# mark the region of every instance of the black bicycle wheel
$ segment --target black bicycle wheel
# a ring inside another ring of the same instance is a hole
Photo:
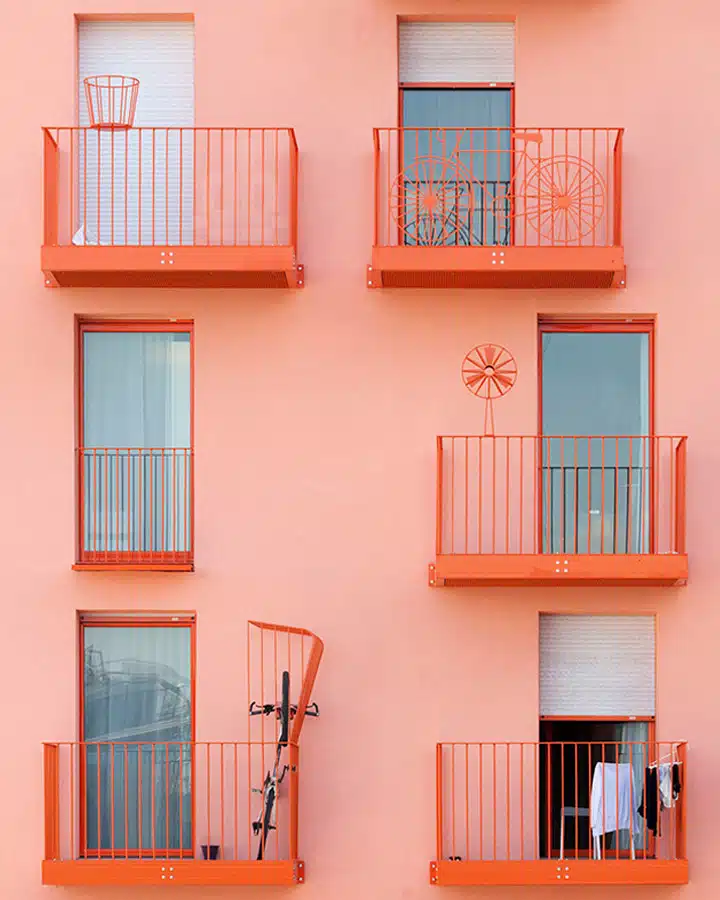
[[[271,826],[271,822],[275,798],[275,787],[270,787],[267,792],[265,806],[263,813],[262,826],[259,845],[258,849],[257,860],[262,860],[264,856],[264,851]]]
[[[289,733],[290,703],[289,697],[290,691],[290,678],[288,670],[282,673],[282,690],[280,710],[281,726],[280,730],[279,743],[280,746],[287,746]]]

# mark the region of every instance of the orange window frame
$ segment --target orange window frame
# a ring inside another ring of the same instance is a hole
[[[195,414],[195,348],[194,325],[193,320],[116,320],[78,319],[76,331],[76,432],[77,448],[76,473],[77,484],[76,493],[76,558],[83,562],[85,553],[83,548],[84,526],[83,516],[84,510],[82,459],[81,451],[84,445],[84,335],[92,332],[139,333],[145,332],[158,333],[188,333],[190,340],[190,396],[189,400],[190,438],[190,459],[194,454]],[[195,527],[194,510],[194,475],[191,469],[191,488],[189,500],[189,532],[194,542]],[[132,564],[136,559],[137,555],[133,550],[117,554],[122,562]],[[194,554],[192,550],[187,555],[187,562],[191,563]]]
[[[86,804],[86,776],[83,749],[85,739],[84,728],[84,693],[85,677],[84,654],[86,629],[96,627],[188,628],[190,632],[190,709],[191,716],[190,744],[194,746],[196,739],[196,619],[195,613],[163,613],[127,614],[121,611],[104,615],[78,615],[78,675],[79,679],[78,730],[80,745],[78,789],[79,825],[79,854],[81,859],[114,859],[151,858],[159,854],[160,858],[193,858],[195,842],[195,776],[196,754],[191,754],[191,843],[189,848],[174,849],[155,847],[132,849],[117,848],[89,850],[87,838]],[[143,836],[139,833],[139,844]]]
[[[594,722],[633,723],[644,722],[648,724],[648,747],[656,742],[656,718],[652,716],[540,716],[540,723],[565,722]],[[630,850],[618,849],[603,856],[602,859],[632,859]],[[654,858],[656,854],[656,836],[648,832],[648,838],[646,854],[646,858]],[[592,859],[592,849],[579,851],[575,850],[564,858],[571,860],[576,858],[581,859]],[[560,858],[560,846],[550,848],[550,858]],[[548,796],[547,807],[548,823],[549,827],[552,807]],[[607,741],[602,743],[610,745],[617,742]],[[550,773],[550,768],[548,767],[548,778]],[[555,743],[549,740],[548,744]],[[585,742],[576,742],[581,745]]]
[[[545,317],[539,316],[538,321],[537,362],[537,397],[538,419],[537,433],[540,439],[544,436],[543,427],[543,352],[543,333],[648,333],[648,438],[654,438],[655,431],[655,318],[646,316],[640,317],[575,318]],[[542,453],[538,453],[537,487],[537,512],[538,522],[537,533],[538,547],[542,549],[544,532],[543,511],[543,478]],[[652,554],[655,545],[655,492],[651,490],[649,500],[648,545]],[[648,465],[650,483],[654,485],[652,452]]]

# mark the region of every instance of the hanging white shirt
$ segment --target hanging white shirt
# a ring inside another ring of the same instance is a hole
[[[641,829],[638,815],[636,810],[641,796],[630,764],[601,763],[597,762],[594,771],[591,792],[591,823],[592,833],[596,837],[608,832],[631,829],[634,834],[640,833]]]

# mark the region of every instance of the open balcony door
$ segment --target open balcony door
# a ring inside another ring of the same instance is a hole
[[[85,77],[102,74],[119,74],[137,77],[140,82],[136,116],[133,129],[81,129],[73,152],[77,154],[78,192],[73,205],[78,212],[73,244],[84,246],[173,246],[193,243],[195,149],[193,132],[194,120],[194,23],[185,21],[144,22],[140,21],[80,21],[78,28],[79,64],[78,106],[80,126],[88,126],[89,118],[84,86]]]

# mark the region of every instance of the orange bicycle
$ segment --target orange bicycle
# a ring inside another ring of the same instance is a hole
[[[550,245],[576,245],[594,234],[605,216],[607,193],[605,182],[598,169],[578,153],[554,153],[542,156],[543,133],[539,131],[459,128],[446,130],[456,135],[454,146],[448,154],[435,154],[431,148],[439,136],[443,146],[446,138],[444,130],[426,129],[431,145],[427,154],[417,156],[395,178],[390,191],[391,212],[405,243],[421,246],[460,246],[512,245],[516,237],[514,224],[520,220],[525,244],[530,229],[537,234],[534,243]],[[497,136],[508,135],[508,148],[487,149],[487,134]],[[477,171],[488,171],[488,160],[499,175],[503,169],[508,170],[508,178],[478,178]],[[482,148],[473,147],[473,141],[463,143],[465,136],[478,131],[485,137]]]

